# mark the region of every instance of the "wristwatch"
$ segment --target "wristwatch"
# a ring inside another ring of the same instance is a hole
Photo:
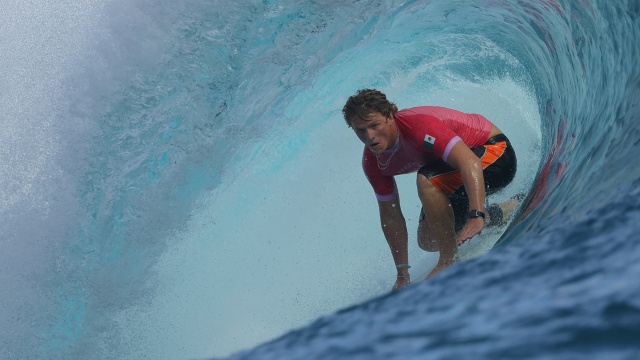
[[[482,217],[484,220],[485,216],[485,213],[482,212],[477,210],[473,210],[469,212],[468,217],[469,218],[471,219],[472,218]]]

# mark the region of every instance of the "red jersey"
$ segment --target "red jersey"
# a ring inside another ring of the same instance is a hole
[[[493,124],[480,114],[469,114],[448,108],[431,106],[424,106],[401,110],[397,112],[395,120],[399,133],[399,137],[394,146],[386,151],[378,157],[369,149],[365,146],[362,162],[365,175],[371,184],[379,201],[390,201],[398,194],[394,176],[418,171],[423,166],[441,160],[446,161],[451,150],[457,142],[462,141],[470,148],[484,144],[488,138]]]

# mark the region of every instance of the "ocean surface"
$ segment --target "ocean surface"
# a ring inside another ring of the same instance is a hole
[[[156,0],[2,0],[0,26],[0,359],[640,359],[640,8],[639,0],[434,0],[430,1]],[[401,108],[436,104],[485,115],[506,133],[516,148],[520,171],[511,185],[488,200],[495,203],[526,193],[513,221],[501,228],[487,230],[460,248],[463,261],[427,281],[420,281],[436,263],[437,256],[420,251],[414,238],[419,211],[414,174],[397,178],[409,230],[413,285],[391,294],[396,272],[379,225],[376,202],[360,166],[362,144],[344,123],[340,111],[347,97],[364,87],[381,89]]]

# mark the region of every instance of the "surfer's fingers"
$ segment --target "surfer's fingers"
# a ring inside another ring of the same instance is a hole
[[[484,227],[480,227],[479,229],[470,228],[469,224],[467,224],[461,231],[458,235],[457,239],[456,239],[458,246],[462,245],[463,243],[477,235],[481,233]]]

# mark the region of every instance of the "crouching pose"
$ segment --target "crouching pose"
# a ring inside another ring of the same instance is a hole
[[[424,106],[400,110],[379,91],[365,88],[349,98],[343,109],[344,119],[364,144],[364,150],[362,162],[365,175],[372,186],[378,201],[382,229],[391,250],[397,270],[397,275],[394,291],[410,283],[406,224],[401,209],[394,175],[417,172],[417,192],[422,205],[418,230],[418,244],[424,251],[439,252],[439,261],[428,277],[457,262],[457,246],[483,231],[485,220],[500,224],[504,209],[496,204],[485,210],[485,196],[503,188],[513,180],[517,166],[515,153],[509,141],[502,131],[482,115],[465,113],[444,107]]]

